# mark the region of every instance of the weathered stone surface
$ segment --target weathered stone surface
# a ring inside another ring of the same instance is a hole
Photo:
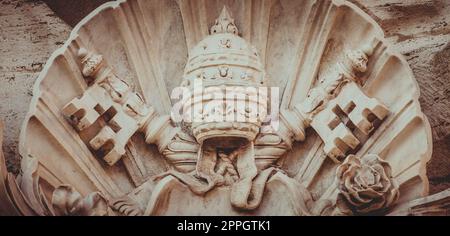
[[[40,1],[6,0],[0,2],[0,102],[0,118],[4,120],[5,124],[5,142],[3,146],[8,163],[8,167],[12,170],[17,173],[19,165],[18,144],[19,134],[22,123],[29,106],[32,95],[32,88],[38,76],[51,53],[62,45],[69,35],[71,28],[59,18],[48,8],[46,4]]]
[[[352,0],[373,17],[383,28],[389,41],[393,42],[396,50],[405,55],[421,88],[421,102],[423,111],[427,115],[432,127],[434,140],[433,157],[428,166],[428,175],[430,179],[431,194],[450,187],[450,82],[449,78],[450,36],[450,2],[443,0],[427,1],[415,0],[411,1],[387,0],[378,1],[362,0]],[[2,102],[0,106],[0,117],[5,120],[6,127],[4,150],[9,163],[9,168],[15,170],[18,165],[17,142],[21,123],[28,108],[28,104],[31,97],[31,88],[48,57],[68,36],[70,29],[58,16],[73,26],[86,14],[92,10],[104,0],[94,1],[46,1],[49,5],[58,15],[57,17],[42,1],[5,0],[0,3],[0,26],[2,30],[0,49],[2,53],[0,67],[0,98]]]

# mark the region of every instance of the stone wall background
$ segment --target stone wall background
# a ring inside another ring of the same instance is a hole
[[[421,96],[420,100],[423,110],[428,117],[433,131],[433,156],[427,167],[428,175],[430,179],[430,193],[436,193],[450,187],[450,7],[450,0],[351,0],[375,19],[382,27],[389,41],[394,45],[394,49],[403,54],[412,68],[421,89]],[[9,169],[18,174],[20,163],[20,157],[17,150],[20,129],[32,96],[32,87],[47,60],[54,50],[60,47],[69,36],[71,29],[86,15],[107,0],[0,0],[0,117],[5,123],[5,142],[3,146]]]

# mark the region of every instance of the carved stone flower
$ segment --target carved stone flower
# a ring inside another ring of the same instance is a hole
[[[339,188],[338,207],[342,212],[350,210],[356,214],[362,214],[375,212],[375,211],[387,208],[393,205],[399,197],[399,192],[397,186],[395,185],[391,175],[391,169],[388,163],[380,159],[378,155],[368,154],[361,159],[354,155],[349,155],[344,162],[337,169],[337,177]]]

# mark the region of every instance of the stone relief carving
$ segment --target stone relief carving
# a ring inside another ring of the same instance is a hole
[[[65,45],[53,56],[38,82],[34,99],[21,136],[21,153],[23,157],[23,174],[17,179],[1,170],[0,198],[8,199],[2,207],[8,214],[31,215],[278,215],[335,215],[386,214],[400,212],[413,200],[427,194],[428,186],[423,169],[431,154],[429,124],[419,109],[417,86],[408,66],[400,57],[389,50],[377,25],[357,7],[345,1],[293,1],[303,12],[282,12],[279,19],[272,19],[270,13],[277,1],[254,1],[256,8],[239,1],[223,9],[214,23],[205,20],[217,18],[218,9],[208,1],[200,9],[212,9],[205,12],[191,11],[199,5],[193,1],[161,1],[155,6],[145,1],[130,0],[106,3],[81,22]],[[170,88],[180,84],[190,95],[180,103],[192,120],[177,122],[170,110]],[[273,84],[281,88],[281,99],[267,96],[257,97],[255,91]],[[174,57],[187,56],[184,68],[162,59],[162,53]],[[260,19],[233,18],[229,9],[240,9],[247,14],[258,14]],[[280,110],[278,127],[267,126],[268,111]],[[239,107],[216,95],[225,92],[230,93],[247,106]],[[183,30],[175,30],[149,16],[160,14]],[[223,121],[228,116],[240,117],[244,120]],[[295,47],[284,45],[290,39],[298,42]],[[168,71],[177,72],[180,78],[168,77]],[[203,89],[199,94],[195,86],[200,80]],[[164,44],[168,39],[179,40],[172,45]],[[142,10],[138,13],[129,10],[129,5]],[[391,93],[392,86],[398,87],[398,95]],[[109,19],[114,19],[114,24],[105,26]],[[111,34],[100,30],[107,26]],[[293,25],[292,17],[300,20]]]
[[[340,203],[344,203],[337,206],[341,208],[341,212],[347,212],[350,208],[352,212],[361,213],[370,213],[381,209],[385,209],[389,207],[397,201],[399,196],[399,191],[392,177],[392,173],[391,168],[388,163],[382,160],[379,156],[372,154],[368,154],[361,158],[354,155],[349,155],[344,162],[344,163],[337,168],[337,177],[339,185],[339,198],[343,198]]]
[[[82,73],[85,78],[92,79],[92,83],[82,97],[73,100],[63,108],[63,114],[67,116],[78,132],[82,132],[100,123],[101,128],[95,136],[88,141],[89,146],[100,155],[110,165],[115,164],[125,153],[125,147],[131,137],[138,129],[142,128],[147,121],[152,115],[152,111],[147,106],[140,95],[132,92],[130,86],[124,81],[120,79],[106,66],[102,56],[91,52],[89,54],[85,48],[81,48],[78,53],[82,66]]]
[[[62,185],[56,189],[53,193],[52,200],[52,205],[54,210],[54,214],[58,216],[105,216],[109,213],[107,211],[108,207],[107,202],[98,192],[91,193],[83,199],[80,193],[73,189],[73,187],[69,185]]]

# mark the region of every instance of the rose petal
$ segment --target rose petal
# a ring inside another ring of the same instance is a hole
[[[364,189],[368,187],[366,183],[364,181],[360,176],[356,176],[354,180],[355,184],[354,188],[355,188],[359,190],[360,190]]]
[[[375,184],[375,180],[374,171],[369,167],[363,167],[361,170],[360,174],[365,184],[365,186],[367,186]]]
[[[383,195],[383,193],[380,193],[372,189],[367,189],[362,191],[361,192],[360,190],[359,195],[365,198],[367,198],[371,199],[379,197]]]
[[[385,205],[385,201],[384,198],[379,198],[375,199],[369,204],[364,208],[360,208],[359,211],[361,213],[366,213],[373,212],[373,211],[381,209]]]
[[[351,195],[351,198],[354,203],[355,201],[355,205],[353,206],[361,206],[369,203],[373,200],[371,199],[366,199],[361,197],[361,195],[357,194],[353,195]]]

